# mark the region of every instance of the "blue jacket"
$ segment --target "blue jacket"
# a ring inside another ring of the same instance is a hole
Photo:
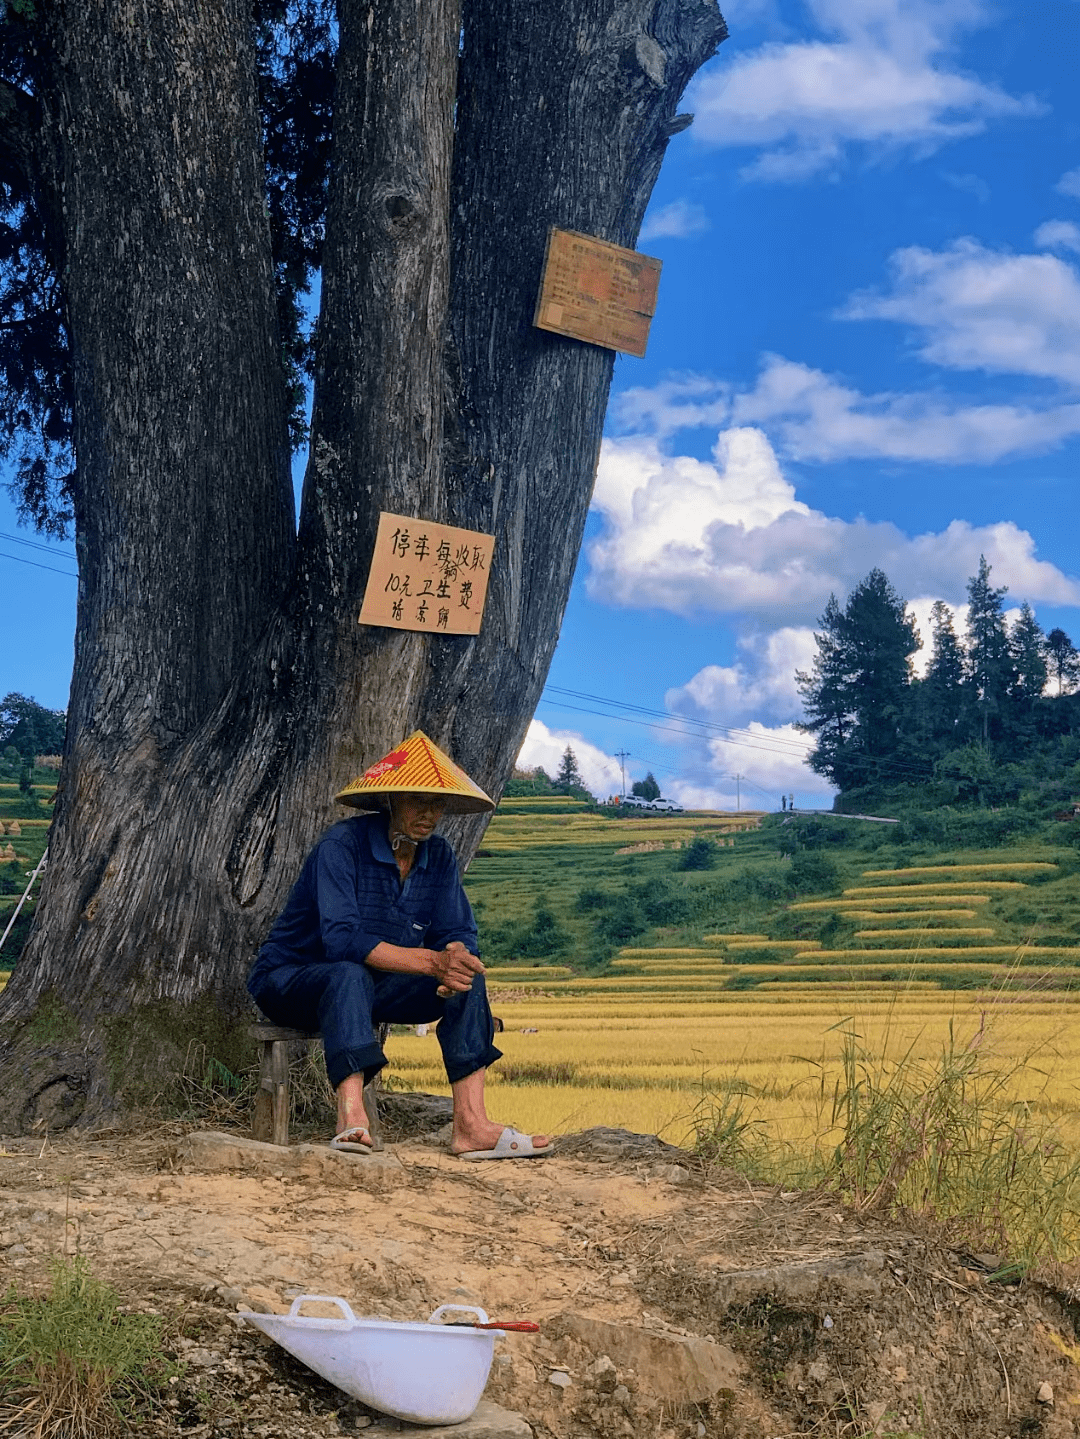
[[[314,846],[251,971],[249,989],[268,968],[331,961],[363,963],[372,949],[382,941],[401,946],[441,949],[455,939],[477,954],[477,929],[469,903],[460,882],[456,860],[448,841],[437,835],[419,844],[412,869],[403,885],[388,839],[386,817],[382,813],[346,819],[331,827]]]

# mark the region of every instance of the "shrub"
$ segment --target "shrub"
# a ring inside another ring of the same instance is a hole
[[[791,861],[789,878],[791,887],[797,894],[814,893],[834,893],[840,888],[838,867],[830,857],[815,850],[804,850],[795,854]]]
[[[1015,1103],[1012,1096],[1017,1077],[1030,1069],[1038,1074],[1033,1055],[999,1063],[988,1056],[982,1027],[964,1044],[951,1032],[936,1061],[918,1060],[910,1050],[893,1063],[865,1051],[851,1025],[845,1030],[841,1072],[832,1099],[832,1124],[843,1131],[824,1178],[860,1210],[917,1214],[937,1220],[968,1244],[1008,1255],[1021,1270],[1042,1257],[1055,1258],[1075,1243],[1080,1164],[1033,1105]]]
[[[594,886],[587,886],[578,893],[575,902],[575,907],[579,913],[587,913],[608,907],[613,903],[614,897],[612,893]]]
[[[541,901],[537,901],[532,920],[512,922],[483,931],[481,938],[481,950],[491,960],[518,958],[542,959],[563,954],[570,946],[574,937],[559,924],[554,915]]]
[[[711,870],[716,866],[717,848],[714,841],[702,836],[697,836],[683,852],[675,868],[681,871],[694,871]]]

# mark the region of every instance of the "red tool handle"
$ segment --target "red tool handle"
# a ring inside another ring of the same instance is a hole
[[[510,1321],[508,1322],[495,1322],[468,1324],[450,1327],[471,1327],[483,1330],[498,1330],[527,1333],[539,1333],[539,1324],[529,1321]]]

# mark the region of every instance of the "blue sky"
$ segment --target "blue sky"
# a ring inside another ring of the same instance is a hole
[[[605,793],[618,786],[617,750],[629,751],[629,778],[653,769],[666,793],[691,803],[734,804],[737,772],[743,802],[777,805],[783,791],[802,804],[829,802],[828,790],[804,765],[794,670],[813,661],[812,627],[832,591],[839,596],[879,564],[923,620],[937,597],[959,609],[981,552],[1015,604],[1029,599],[1046,629],[1060,624],[1080,643],[1080,581],[1074,476],[1080,451],[1080,109],[1074,68],[1080,48],[1080,0],[905,0],[728,0],[729,39],[695,81],[684,105],[697,120],[671,144],[639,246],[665,262],[647,359],[619,358],[595,501],[559,648],[522,760],[552,766],[569,739],[591,784]],[[73,570],[71,560],[0,539],[0,571],[20,594],[8,611],[0,685],[62,707],[70,674],[75,581],[1,557],[12,554]],[[29,539],[6,502],[0,505],[0,533]]]
[[[801,763],[794,670],[813,662],[812,626],[826,604],[880,564],[925,624],[934,598],[961,610],[967,581],[984,551],[1012,604],[1028,598],[1046,628],[1059,624],[1080,640],[1080,558],[1073,521],[1080,434],[1080,114],[1075,77],[1080,5],[1073,0],[991,5],[980,0],[732,0],[725,10],[732,36],[693,84],[687,103],[697,121],[671,145],[639,246],[665,262],[647,360],[620,358],[589,534],[544,703],[535,724],[524,757],[550,763],[565,734],[581,735],[595,784],[615,778],[603,756],[625,748],[633,776],[653,764],[665,792],[688,801],[734,803],[737,772],[744,801],[827,803],[828,789]],[[656,729],[561,707],[591,704],[553,692],[556,688],[609,697],[743,732],[734,735],[670,721]]]

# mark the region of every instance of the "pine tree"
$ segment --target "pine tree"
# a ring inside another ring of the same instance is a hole
[[[1015,675],[1002,603],[1008,587],[994,588],[990,582],[991,569],[984,556],[980,556],[978,574],[969,580],[967,588],[969,603],[967,627],[967,682],[969,697],[976,719],[977,736],[984,742],[1000,736]]]
[[[820,630],[814,634],[817,649],[811,673],[796,671],[796,681],[802,696],[807,718],[797,727],[817,736],[817,744],[808,762],[818,773],[833,778],[840,764],[854,723],[853,699],[844,638],[844,616],[834,595],[830,595],[826,608],[819,620]]]
[[[573,749],[568,745],[564,751],[554,783],[555,790],[565,794],[569,794],[586,789],[579,770],[577,760]]]
[[[1080,655],[1067,633],[1059,627],[1055,627],[1046,635],[1047,661],[1050,675],[1057,681],[1057,695],[1069,692],[1080,678]]]
[[[1009,637],[1009,647],[1013,670],[1013,677],[1010,693],[1014,701],[1029,710],[1042,695],[1048,681],[1047,639],[1036,619],[1030,604],[1025,600]]]
[[[800,727],[820,736],[810,765],[844,789],[891,778],[903,748],[903,727],[910,696],[911,657],[920,646],[914,621],[907,615],[904,602],[881,570],[875,568],[852,592],[842,613],[832,596],[821,620],[822,631],[814,636],[819,647],[812,675],[797,674],[808,717]]]
[[[922,733],[933,740],[945,741],[948,748],[954,743],[963,705],[963,687],[965,672],[964,652],[953,627],[954,613],[939,599],[931,609],[932,641],[931,657],[925,676],[918,687],[918,703]]]

